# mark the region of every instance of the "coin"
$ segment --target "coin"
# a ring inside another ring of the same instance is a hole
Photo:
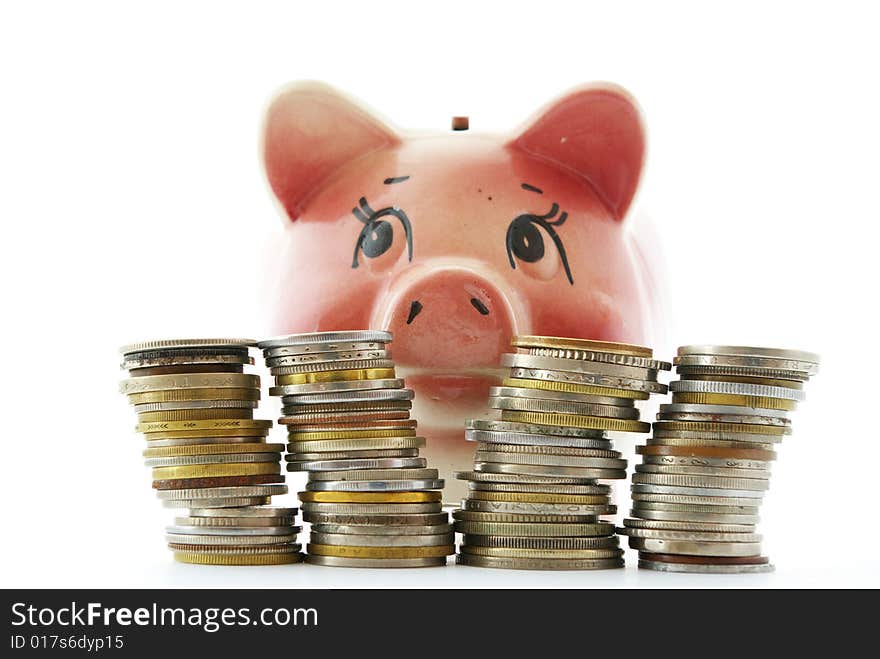
[[[418,458],[418,449],[411,448],[409,449],[385,449],[344,451],[317,453],[298,453],[290,454],[286,457],[292,462],[332,461],[347,460],[373,460],[391,458]]]
[[[597,516],[593,514],[565,514],[517,513],[487,512],[457,509],[452,514],[454,521],[498,523],[531,524],[551,524],[555,525],[566,524],[586,524],[591,525],[597,523]],[[472,542],[474,538],[482,536],[468,535],[465,540]],[[614,538],[614,536],[607,536],[607,538]]]
[[[166,528],[166,534],[171,535],[212,536],[230,537],[235,536],[286,536],[295,535],[301,531],[300,527],[287,525],[281,526],[259,527],[246,527],[224,528],[209,526],[175,525]]]
[[[674,404],[685,404],[708,405],[728,410],[734,407],[749,409],[775,410],[782,413],[796,409],[797,402],[778,398],[742,395],[720,394],[688,392],[675,392],[672,399]]]
[[[401,404],[411,402],[415,396],[413,390],[403,388],[403,380],[378,381],[373,379],[366,384],[376,384],[378,388],[345,390],[334,390],[321,393],[308,393],[282,396],[282,402],[284,406],[317,405],[379,404],[384,403]]]
[[[322,532],[312,528],[310,539],[311,543],[319,545],[343,547],[409,548],[422,547],[434,547],[441,545],[448,547],[454,544],[454,532],[429,535],[371,534],[343,534]]]
[[[193,339],[170,339],[150,340],[124,345],[118,350],[124,355],[145,351],[190,348],[206,348],[210,347],[221,348],[245,348],[257,345],[256,341],[249,339],[235,338],[217,339],[195,338]]]
[[[798,401],[803,401],[805,397],[802,391],[786,387],[730,382],[690,380],[678,380],[669,384],[670,391],[675,392],[703,393],[726,394],[775,398]]]
[[[395,437],[416,437],[416,430],[405,428],[388,428],[386,429],[364,430],[347,430],[315,431],[292,431],[288,432],[288,437],[291,443],[298,442],[300,443],[318,440],[324,441],[342,439],[383,439]]]
[[[545,515],[560,514],[567,515],[596,516],[616,513],[616,506],[605,504],[592,505],[584,504],[573,504],[529,502],[501,501],[494,500],[488,501],[469,498],[462,501],[462,510],[471,511],[530,515],[534,514]]]
[[[712,488],[731,490],[766,490],[770,487],[768,480],[753,478],[735,478],[716,476],[700,476],[673,474],[662,474],[642,473],[636,472],[632,478],[632,483],[650,485],[668,485],[677,487]]]
[[[616,548],[574,549],[551,549],[547,550],[539,549],[502,548],[462,545],[460,549],[462,555],[483,556],[505,558],[534,559],[598,559],[621,558],[624,550]]]
[[[291,355],[308,355],[313,354],[320,355],[328,352],[361,351],[377,350],[384,349],[386,341],[366,341],[362,342],[342,341],[329,341],[331,342],[308,343],[300,345],[293,345],[263,348],[263,353],[266,359]]]
[[[184,508],[190,509],[198,507],[202,510],[209,509],[222,509],[264,505],[270,502],[270,497],[219,497],[215,498],[164,500],[163,503],[164,507],[181,509]]]
[[[385,558],[375,559],[317,555],[309,554],[305,559],[309,564],[338,567],[377,568],[408,568],[445,566],[447,562],[446,556],[415,558]]]
[[[633,502],[641,502],[679,504],[690,504],[711,506],[756,508],[760,503],[759,498],[747,498],[734,496],[729,490],[727,496],[712,496],[702,495],[694,491],[696,488],[680,488],[689,493],[680,494],[661,492],[648,492],[633,490],[632,495]],[[662,486],[632,486],[641,488],[662,489]]]
[[[705,556],[752,556],[760,554],[761,547],[759,542],[706,542],[682,540],[671,540],[651,538],[628,537],[629,547],[640,551]]]
[[[270,387],[269,392],[271,396],[283,396],[345,392],[380,389],[401,389],[405,386],[403,379],[389,378],[381,378],[379,379],[351,380],[313,383]]]
[[[636,446],[636,452],[646,456],[680,456],[714,458],[725,459],[725,458],[763,461],[772,462],[777,457],[774,451],[755,448],[748,448],[744,449],[720,447],[710,441],[704,444],[691,446],[657,445]]]
[[[423,458],[389,458],[357,459],[317,460],[308,461],[292,460],[300,456],[292,455],[286,457],[291,460],[288,464],[288,471],[329,472],[340,470],[363,470],[424,468],[427,464],[427,460]]]
[[[508,493],[527,493],[568,494],[607,495],[610,491],[609,486],[597,484],[579,485],[552,483],[546,484],[524,483],[490,483],[475,481],[468,482],[468,488],[473,491]]]
[[[441,513],[442,505],[439,499],[437,501],[423,502],[386,503],[382,502],[375,503],[365,502],[303,502],[302,507],[304,515],[318,514],[323,515],[348,515],[371,516],[396,515],[416,515]]]
[[[357,529],[361,532],[366,533],[366,529],[376,527],[380,533],[387,532],[394,533],[403,528],[409,528],[411,533],[421,533],[444,532],[447,527],[452,531],[452,526],[448,523],[448,515],[444,512],[423,513],[409,512],[400,512],[391,514],[361,513],[334,513],[306,512],[303,516],[304,521],[319,526],[328,532],[345,533],[349,529]],[[404,506],[413,504],[400,504]]]
[[[579,481],[591,481],[597,479],[605,479],[626,478],[625,470],[615,469],[567,467],[561,466],[528,465],[488,462],[474,462],[475,471],[494,473],[555,477],[566,477],[575,478]]]
[[[584,372],[562,371],[534,368],[525,368],[517,367],[510,369],[510,377],[516,379],[550,381],[578,385],[591,385],[598,388],[596,391],[602,395],[601,388],[607,389],[603,395],[612,395],[608,390],[628,389],[642,394],[659,393],[663,394],[667,393],[668,387],[653,380],[645,380],[588,373]]]
[[[223,409],[203,409],[169,410],[137,413],[138,421],[142,423],[170,421],[181,421],[227,419],[252,419],[253,411],[248,409],[221,408]]]
[[[502,420],[514,422],[556,426],[568,426],[578,428],[629,432],[649,432],[650,424],[639,421],[580,415],[532,412],[506,411],[502,412]]]
[[[336,454],[347,451],[415,449],[425,446],[426,441],[424,437],[413,436],[415,437],[388,437],[322,440],[311,440],[290,442],[287,447],[289,452],[294,454],[313,453],[332,453]]]
[[[159,490],[174,489],[192,489],[229,487],[281,483],[285,481],[285,476],[278,474],[269,474],[245,476],[233,476],[190,478],[180,478],[153,480],[152,487]]]
[[[759,517],[755,515],[733,514],[703,512],[669,511],[645,508],[634,504],[631,514],[635,519],[625,519],[624,523],[630,522],[661,521],[688,523],[707,523],[737,526],[753,526],[759,522]],[[717,508],[724,508],[724,506],[717,506]]]
[[[230,517],[212,517],[184,516],[175,518],[175,524],[179,526],[206,526],[220,528],[243,527],[251,527],[255,528],[279,526],[282,525],[291,525],[295,520],[291,517],[275,517],[271,518],[249,517],[235,517],[235,511],[227,509],[219,509],[225,510]]]
[[[522,474],[493,473],[486,471],[457,471],[453,473],[457,479],[483,483],[528,484],[584,484],[584,479],[572,477],[537,476]],[[587,485],[594,485],[588,479]]]
[[[607,448],[609,443],[604,430],[576,428],[565,426],[542,425],[529,423],[520,423],[492,420],[470,420],[466,422],[466,429],[485,433],[495,433],[513,437],[519,435],[527,437],[537,436],[541,438],[534,441],[534,444],[549,443],[563,439],[582,440],[589,440],[599,442],[597,448]],[[501,443],[523,443],[511,441]],[[583,447],[590,447],[585,443]]]
[[[234,513],[237,517],[271,518],[281,516],[294,517],[298,514],[298,509],[294,507],[274,507],[262,506],[256,507],[244,508]],[[190,511],[190,515],[197,517],[223,517],[227,515],[223,510],[210,509],[199,509],[195,508]]]
[[[591,362],[598,362],[658,370],[670,370],[673,364],[646,357],[630,355],[619,353],[580,349],[537,347],[531,347],[527,349],[527,354],[534,356],[547,357],[559,359],[579,360]]]
[[[179,562],[206,565],[274,565],[300,563],[303,559],[303,554],[290,552],[259,554],[227,554],[196,552],[190,552],[174,551],[174,559]]]
[[[307,364],[333,362],[388,360],[392,356],[389,350],[374,348],[363,350],[350,350],[288,355],[267,356],[265,360],[267,366],[271,368]]]
[[[502,356],[501,362],[502,366],[510,368],[538,369],[572,373],[586,373],[592,375],[619,377],[645,381],[656,381],[657,369],[644,368],[575,359],[564,359],[517,353],[507,353]]]
[[[724,533],[754,533],[755,528],[754,524],[729,524],[693,521],[681,521],[634,519],[626,519],[623,526],[638,529],[648,529],[692,532],[696,531]]]
[[[454,545],[421,546],[411,547],[388,546],[384,547],[366,546],[330,545],[311,543],[307,544],[307,552],[311,555],[344,557],[349,558],[383,559],[440,557],[454,554]]]
[[[699,496],[711,498],[716,497],[738,498],[745,499],[760,499],[765,495],[763,490],[732,489],[724,488],[712,488],[688,486],[673,486],[649,484],[634,483],[631,487],[633,493],[660,494],[678,495]]]
[[[134,394],[152,391],[181,389],[230,388],[259,388],[260,384],[259,377],[255,375],[228,373],[214,374],[204,373],[196,374],[173,374],[137,377],[124,380],[120,383],[120,392],[124,394]]]
[[[712,564],[662,563],[639,558],[638,567],[644,569],[648,569],[663,572],[709,574],[732,574],[755,573],[769,573],[775,570],[774,566],[767,564],[718,565]]]
[[[257,401],[260,397],[260,391],[258,387],[228,388],[218,388],[214,387],[185,389],[156,390],[137,393],[129,393],[127,397],[130,404],[134,405],[176,402],[199,401],[232,400]]]
[[[315,472],[309,474],[309,480],[313,482],[318,481],[372,481],[386,480],[390,481],[405,480],[416,480],[437,479],[438,473],[436,469],[420,468],[392,468],[390,469],[376,469],[358,470],[354,469],[333,471]]]
[[[607,469],[615,470],[626,469],[627,464],[626,460],[612,458],[590,457],[581,457],[565,455],[512,453],[478,450],[475,455],[475,460],[484,463],[506,463],[518,465],[548,466],[561,467]]]
[[[579,350],[587,350],[605,353],[614,353],[651,358],[654,352],[649,348],[631,344],[563,337],[559,337],[524,335],[516,335],[511,341],[512,346],[520,348],[543,348]]]
[[[510,492],[472,491],[468,498],[486,501],[501,501],[558,504],[607,504],[609,500],[607,494],[599,495],[557,494],[550,494],[526,492],[522,493]]]
[[[634,408],[600,404],[511,397],[497,397],[489,398],[489,407],[496,409],[532,412],[542,412],[566,414],[589,415],[619,419],[637,419],[640,413]]]
[[[456,563],[460,565],[507,569],[542,570],[582,570],[620,568],[624,567],[624,562],[622,558],[599,559],[551,559],[505,558],[494,556],[477,556],[470,554],[459,554],[456,558]]]
[[[735,469],[743,471],[750,470],[765,471],[769,473],[772,465],[771,461],[754,460],[731,457],[709,457],[678,455],[659,455],[643,454],[641,467],[660,466],[669,468],[674,467],[692,467],[722,469]]]
[[[280,459],[280,453],[269,453],[262,452],[258,453],[218,454],[210,455],[190,455],[148,458],[144,462],[146,467],[168,467],[234,463],[238,464],[253,463],[273,463],[277,464]]]
[[[437,502],[441,501],[441,493],[436,491],[364,492],[332,491],[321,492],[317,491],[304,491],[299,493],[299,498],[301,502],[350,503],[418,503]]]
[[[194,489],[184,489],[164,490],[156,493],[160,499],[196,499],[218,497],[266,497],[285,494],[289,491],[287,485],[274,484],[270,485],[263,485]]]
[[[438,490],[443,488],[445,482],[441,479],[411,479],[391,481],[384,480],[342,481],[309,481],[306,486],[309,491],[322,492],[351,492],[374,493],[411,492],[425,490]]]
[[[280,473],[280,465],[276,462],[262,464],[256,463],[208,464],[186,466],[164,467],[154,467],[152,471],[153,481],[166,480],[203,478],[214,477],[239,476],[272,475]]]
[[[351,331],[341,331],[319,332],[304,334],[296,334],[264,340],[255,344],[262,350],[273,349],[291,346],[324,345],[329,343],[350,342],[362,343],[366,342],[383,344],[391,342],[393,337],[390,332],[377,330],[355,330]]]
[[[579,393],[513,386],[490,387],[489,394],[490,398],[503,398],[507,397],[555,401],[577,402],[633,408],[634,404],[634,399],[626,397],[620,397]]]
[[[474,547],[549,550],[572,550],[617,548],[619,544],[617,536],[597,537],[520,537],[469,535],[467,539],[467,546]]]
[[[647,463],[636,465],[635,473],[644,473],[692,476],[717,476],[735,478],[752,478],[768,480],[771,474],[769,470],[751,469],[741,469],[725,466],[721,467],[686,465],[652,464]]]
[[[176,446],[156,447],[152,445],[143,451],[143,456],[149,458],[184,456],[255,453],[281,453],[284,449],[284,445],[277,443],[235,443],[231,444],[203,444]]]
[[[515,378],[506,378],[501,382],[504,387],[526,388],[533,389],[537,391],[562,392],[585,395],[591,395],[605,397],[613,397],[622,399],[645,400],[649,398],[649,392],[629,389],[618,389],[595,385],[571,383],[562,380]]]
[[[392,363],[384,360],[376,360],[377,367],[351,368],[353,369],[312,372],[298,373],[276,376],[276,386],[284,386],[359,380],[395,379],[395,369],[384,365]],[[369,362],[355,362],[359,363],[371,363]]]
[[[312,531],[318,533],[331,535],[336,534],[360,536],[366,535],[385,536],[431,536],[449,537],[453,532],[452,524],[445,522],[434,525],[426,525],[423,521],[418,523],[407,523],[400,525],[395,525],[386,522],[380,523],[350,525],[329,523],[317,523],[313,522]],[[433,516],[448,519],[443,513]],[[313,535],[314,541],[318,541]]]
[[[609,536],[615,532],[613,524],[602,522],[576,524],[572,523],[532,523],[528,522],[512,523],[456,520],[454,524],[456,531],[460,533],[481,535],[527,537],[569,537]]]
[[[732,532],[685,531],[664,529],[624,527],[618,529],[618,533],[629,536],[630,538],[653,539],[668,541],[684,541],[696,543],[706,542],[731,543],[759,543],[763,537],[759,534],[744,532]]]
[[[139,414],[146,412],[174,410],[176,411],[183,410],[210,409],[218,410],[224,408],[252,409],[257,407],[258,402],[254,400],[218,399],[220,400],[193,400],[177,401],[155,402],[136,404],[132,405],[134,411]]]

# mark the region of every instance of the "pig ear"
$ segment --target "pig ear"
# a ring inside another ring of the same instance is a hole
[[[292,221],[298,217],[308,197],[331,175],[346,163],[370,152],[397,144],[399,139],[393,131],[356,104],[327,85],[313,82],[304,82],[288,87],[273,100],[267,111],[263,135],[263,155],[268,181]]]
[[[554,163],[575,173],[593,187],[619,221],[624,218],[637,189],[643,164],[645,145],[644,130],[640,112],[634,101],[625,90],[609,84],[601,84],[580,88],[560,98],[538,113],[508,145],[529,154]]]

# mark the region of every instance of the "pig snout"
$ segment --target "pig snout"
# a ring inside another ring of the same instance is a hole
[[[498,367],[500,354],[509,350],[511,337],[516,329],[517,310],[513,307],[511,297],[505,294],[502,287],[492,282],[491,278],[469,268],[433,266],[405,273],[399,280],[392,282],[385,308],[379,311],[378,323],[395,333],[392,348],[395,361],[402,366],[414,366],[437,373],[464,375],[482,369]]]

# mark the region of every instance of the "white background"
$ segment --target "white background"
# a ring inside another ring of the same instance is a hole
[[[3,286],[2,469],[2,586],[158,586],[167,585],[364,586],[878,586],[876,493],[877,423],[872,397],[877,389],[878,177],[878,20],[869,3],[626,3],[475,3],[163,3],[3,3],[0,13],[0,208]],[[283,225],[264,180],[257,152],[261,115],[273,91],[290,80],[322,79],[358,97],[402,128],[446,130],[452,114],[470,114],[472,131],[509,131],[538,107],[577,83],[605,79],[626,85],[644,106],[651,146],[638,209],[654,219],[668,264],[667,343],[655,351],[669,360],[676,344],[729,342],[797,348],[820,352],[824,362],[794,420],[795,434],[782,447],[762,516],[765,549],[778,569],[774,575],[697,578],[637,571],[633,552],[625,572],[542,574],[456,568],[400,572],[299,567],[225,569],[174,565],[161,532],[174,513],[159,506],[140,458],[143,440],[132,432],[135,417],[118,391],[118,345],[143,338],[189,335],[264,335],[268,316],[263,300],[267,256]]]

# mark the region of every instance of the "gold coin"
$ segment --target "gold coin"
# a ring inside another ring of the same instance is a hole
[[[284,451],[284,444],[276,443],[238,443],[236,444],[200,444],[185,446],[179,446],[152,448],[148,448],[143,451],[143,456],[147,458],[158,457],[170,457],[200,455],[214,455],[218,454],[275,452],[280,453]]]
[[[227,418],[219,419],[184,421],[167,421],[143,423],[137,424],[135,431],[145,433],[179,431],[249,429],[269,429],[272,425],[272,421],[268,420]]]
[[[702,432],[734,433],[764,435],[784,435],[792,433],[790,428],[782,426],[773,426],[753,424],[703,422],[685,422],[661,421],[654,424],[655,430]]]
[[[696,374],[692,375],[688,375],[682,378],[688,380],[715,381],[731,382],[755,384],[782,387],[801,390],[803,387],[803,382],[783,379],[768,378],[757,376],[721,375],[711,375]]]
[[[642,400],[646,400],[650,396],[649,392],[621,389],[606,387],[551,381],[516,378],[504,378],[502,385],[508,387],[527,388],[548,391],[565,392]]]
[[[290,442],[322,440],[351,439],[376,438],[416,437],[416,430],[412,429],[387,429],[385,430],[365,430],[351,431],[347,430],[329,431],[299,432],[292,431],[287,434]]]
[[[558,504],[609,504],[609,497],[604,495],[578,495],[543,493],[498,492],[492,491],[475,491],[469,492],[468,498],[486,501],[499,501]]]
[[[560,337],[536,336],[522,335],[524,336],[514,336],[510,343],[515,347],[524,348],[542,348],[584,350],[615,353],[651,358],[653,354],[652,349],[632,344]]]
[[[177,430],[164,432],[152,432],[145,436],[148,441],[156,439],[175,439],[198,438],[208,437],[212,438],[233,437],[264,437],[269,433],[269,428],[231,428],[228,429]]]
[[[162,390],[128,394],[128,399],[131,405],[146,403],[171,402],[201,400],[243,400],[252,401],[260,399],[260,388],[195,388],[188,389]]]
[[[321,503],[420,503],[441,501],[442,493],[438,491],[375,492],[311,491],[304,491],[299,493],[300,502]]]
[[[280,464],[275,462],[269,463],[228,463],[162,467],[156,467],[152,469],[152,480],[166,480],[236,476],[271,475],[280,474]]]
[[[372,368],[370,369],[357,369],[293,374],[276,376],[276,385],[283,386],[342,381],[385,379],[395,379],[395,368]]]
[[[174,410],[145,412],[138,414],[138,421],[142,423],[169,421],[203,420],[222,419],[251,419],[253,414],[253,409],[220,408],[222,409],[199,409]]]
[[[290,564],[302,562],[304,554],[295,552],[258,554],[226,554],[210,552],[198,552],[176,551],[173,554],[176,561],[184,563],[207,565],[267,565]]]
[[[716,405],[726,405],[781,410],[796,410],[797,401],[769,397],[742,395],[682,392],[673,392],[672,397],[673,403]]]
[[[260,384],[259,376],[249,374],[231,373],[192,373],[190,374],[171,374],[135,377],[123,380],[120,384],[120,392],[124,394],[135,394],[149,391],[204,388],[259,388]]]
[[[650,431],[651,427],[649,423],[637,421],[579,415],[512,411],[504,410],[500,418],[505,421],[543,425],[568,426],[576,428],[645,433]]]
[[[307,546],[307,552],[314,555],[346,557],[351,558],[363,558],[384,559],[434,557],[439,557],[451,555],[455,553],[454,545],[442,545],[418,547],[363,547],[343,545],[325,545],[310,543]]]

